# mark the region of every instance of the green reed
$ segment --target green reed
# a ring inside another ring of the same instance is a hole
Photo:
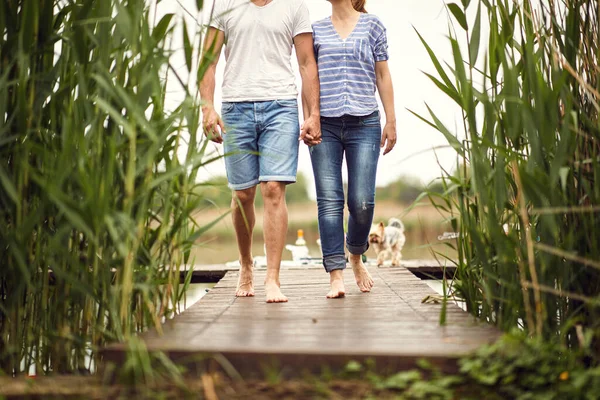
[[[593,346],[598,354],[600,331],[600,126],[599,116],[600,83],[600,7],[595,0],[512,1],[508,0],[464,0],[447,5],[452,18],[449,37],[453,58],[444,64],[421,37],[437,73],[429,76],[433,83],[457,104],[463,116],[460,132],[453,132],[429,109],[430,115],[421,118],[442,133],[458,154],[457,171],[444,174],[445,195],[430,194],[439,207],[452,212],[451,223],[460,235],[456,243],[458,270],[453,288],[465,301],[470,312],[507,330],[521,328],[535,335],[562,340],[571,345]]]
[[[198,169],[212,160],[205,154],[206,141],[200,141],[199,101],[171,65],[175,15],[169,14],[155,23],[144,0],[6,0],[0,8],[0,373],[17,374],[35,365],[38,373],[86,370],[99,360],[98,349],[108,340],[123,340],[152,325],[160,329],[161,320],[173,315],[192,274],[180,285],[179,274],[189,260],[191,247],[207,228],[196,225],[190,216],[202,199],[195,194]],[[199,28],[194,35],[183,34],[187,72],[192,72],[201,34]],[[179,81],[186,94],[177,107],[165,107],[166,79]]]

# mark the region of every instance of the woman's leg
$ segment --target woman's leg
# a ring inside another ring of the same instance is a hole
[[[362,262],[361,256],[368,248],[368,238],[373,220],[375,201],[375,184],[378,160],[380,151],[381,129],[378,112],[370,116],[358,118],[354,124],[349,125],[347,134],[344,141],[348,171],[348,206],[349,212],[348,229],[346,245],[350,253],[349,261],[353,268],[358,286],[363,291],[370,291],[373,285],[373,280]]]
[[[328,297],[342,297],[345,292],[343,284],[343,270],[346,266],[344,247],[343,212],[344,208],[344,196],[342,176],[343,147],[341,141],[341,132],[342,126],[337,118],[323,118],[321,127],[322,131],[322,143],[310,148],[310,152],[314,175],[317,196],[319,229],[325,270],[330,273],[331,287]]]

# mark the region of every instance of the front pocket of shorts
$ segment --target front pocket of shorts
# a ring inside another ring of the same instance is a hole
[[[293,99],[288,99],[290,100],[277,100],[275,101],[278,106],[285,108],[296,108],[298,107],[297,100]]]
[[[234,109],[235,105],[235,103],[231,102],[223,102],[222,105],[221,109],[221,113],[222,115],[230,112]]]

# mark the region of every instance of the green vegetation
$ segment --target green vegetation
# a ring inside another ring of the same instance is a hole
[[[425,187],[417,178],[402,176],[383,187],[378,187],[376,191],[376,197],[378,201],[392,200],[400,203],[401,204],[410,204],[417,200],[421,194],[425,190],[432,193],[443,193],[443,187],[441,181],[436,181]]]
[[[188,283],[179,284],[179,270],[190,261],[191,248],[213,223],[198,226],[191,214],[211,201],[227,208],[231,195],[222,181],[196,185],[198,168],[213,160],[205,155],[206,141],[198,141],[199,103],[170,64],[174,17],[170,14],[154,24],[143,0],[14,0],[0,5],[0,340],[0,375],[20,375],[35,366],[37,374],[91,372],[100,360],[98,349],[108,341],[131,339],[134,334],[154,325],[160,332],[162,319],[172,317]],[[452,133],[434,113],[422,119],[440,131],[459,155],[456,174],[445,174],[440,185],[429,187],[426,194],[460,234],[455,244],[458,269],[452,292],[465,301],[469,312],[513,334],[461,361],[458,375],[445,375],[423,362],[421,368],[381,377],[367,365],[349,363],[344,381],[329,375],[298,383],[302,395],[327,398],[343,387],[345,397],[428,399],[563,399],[593,399],[600,390],[600,245],[600,140],[599,101],[600,13],[596,1],[464,0],[447,6],[458,26],[449,33],[454,61],[446,65],[423,40],[438,73],[429,77],[462,110],[463,131]],[[180,390],[189,389],[184,371],[161,354],[148,355],[137,340],[129,340],[131,352],[119,371],[125,382],[151,386],[167,381]],[[200,390],[246,385],[247,393],[264,393],[266,384],[280,397],[296,393],[283,382],[286,393],[264,381],[255,385],[225,379],[219,382],[205,373]],[[422,189],[418,183],[401,179],[378,192],[378,199],[411,202]],[[201,31],[190,37],[184,22],[184,51],[188,72],[205,70],[207,60],[195,60]],[[187,95],[172,111],[165,107],[166,79],[179,82]],[[308,201],[304,176],[287,191],[290,203]],[[183,160],[176,156],[183,145],[188,148]],[[464,50],[459,44],[458,35],[468,43]],[[490,28],[488,37],[480,30],[484,24]],[[302,224],[315,228],[315,221]]]
[[[197,171],[206,161],[203,142],[198,142],[199,101],[189,93],[172,111],[165,108],[166,78],[179,82],[185,91],[187,86],[170,66],[173,14],[153,23],[143,0],[18,0],[1,2],[0,13],[0,244],[0,374],[21,374],[34,365],[38,375],[90,370],[99,359],[97,351],[106,341],[122,340],[152,325],[160,329],[161,319],[172,315],[186,285],[179,284],[179,269],[188,259],[191,246],[206,229],[193,225],[190,214],[202,200],[194,194]],[[187,68],[192,71],[195,36],[189,38],[186,31],[184,39]],[[181,161],[175,156],[184,143],[188,150]]]
[[[53,393],[69,393],[76,399],[132,398],[163,399],[198,398],[202,394],[204,398],[239,399],[249,398],[266,399],[295,398],[306,399],[327,399],[336,398],[359,399],[442,400],[503,400],[507,399],[524,400],[596,400],[600,391],[600,367],[587,366],[588,353],[574,350],[536,338],[529,338],[522,332],[513,332],[495,343],[481,348],[476,353],[458,360],[456,372],[446,373],[426,360],[418,360],[416,368],[383,375],[372,360],[361,363],[351,360],[342,371],[334,372],[324,364],[319,374],[297,372],[291,377],[279,368],[265,365],[255,378],[243,379],[224,362],[221,368],[206,368],[208,364],[219,365],[220,360],[199,359],[191,371],[173,364],[161,354],[149,355],[143,347],[132,341],[129,360],[111,385],[104,385],[99,378],[81,377],[69,377],[67,390],[37,379],[28,383],[30,393],[43,393],[45,398],[65,398],[61,396],[49,397]],[[0,386],[0,395],[8,393],[22,393],[18,390]],[[201,377],[196,376],[200,364]]]
[[[530,334],[573,348],[590,346],[594,365],[600,355],[600,264],[600,122],[598,118],[600,83],[600,11],[596,0],[563,0],[514,2],[506,0],[462,0],[460,4],[451,4],[447,7],[458,24],[449,33],[454,62],[445,65],[423,39],[437,73],[429,77],[461,110],[464,122],[460,132],[451,132],[432,110],[425,121],[440,131],[459,155],[457,165],[463,165],[464,172],[444,177],[445,194],[429,193],[440,209],[453,213],[452,224],[461,237],[456,242],[458,269],[454,285],[455,295],[464,299],[471,313],[508,331],[519,328]],[[465,38],[467,45],[461,49],[458,37]],[[484,36],[481,28],[489,25],[489,36]],[[465,16],[474,15],[473,22]]]
[[[419,362],[419,368],[383,377],[371,371],[373,366],[350,363],[347,368],[348,377],[362,377],[370,381],[377,397],[377,391],[396,392],[397,398],[410,400],[425,399],[451,400],[455,399],[470,400],[486,399],[493,400],[514,399],[519,400],[534,399],[557,400],[563,399],[576,400],[596,400],[600,391],[600,367],[590,368],[586,365],[586,353],[575,352],[559,345],[552,344],[538,338],[527,338],[521,331],[507,335],[494,344],[480,348],[475,354],[459,360],[459,371],[455,374],[445,374],[425,360]]]

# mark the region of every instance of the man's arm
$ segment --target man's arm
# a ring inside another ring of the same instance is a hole
[[[216,69],[220,56],[221,50],[224,43],[224,32],[213,27],[209,27],[205,39],[202,53],[201,64],[208,63],[208,66],[202,77],[199,85],[200,91],[200,96],[203,103],[202,108],[204,132],[208,138],[217,143],[223,142],[222,134],[225,130],[223,122],[221,118],[214,108],[214,101],[215,81]]]
[[[302,98],[305,120],[302,128],[301,139],[308,145],[314,145],[321,142],[320,118],[320,103],[319,101],[320,89],[317,66],[314,53],[312,33],[303,33],[298,35],[294,39],[294,43],[302,81]]]

